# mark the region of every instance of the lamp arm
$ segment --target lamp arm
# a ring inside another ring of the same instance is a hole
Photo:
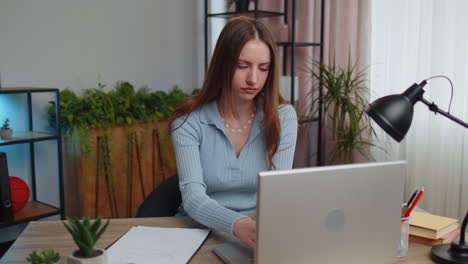
[[[465,233],[468,220],[468,211],[462,223],[460,230],[460,239],[452,241],[450,244],[442,244],[432,247],[431,252],[431,258],[435,263],[442,264],[455,264],[468,263],[468,245],[465,241]]]
[[[433,111],[435,113],[439,113],[444,116],[461,125],[465,127],[466,128],[468,128],[468,123],[465,122],[452,115],[449,113],[439,109],[437,105],[432,102],[433,103],[431,103],[423,98],[421,97],[418,99],[429,107],[429,110]]]
[[[465,243],[465,236],[466,228],[468,221],[468,210],[465,216],[461,225],[460,231],[461,229],[460,236],[460,244],[464,245]]]

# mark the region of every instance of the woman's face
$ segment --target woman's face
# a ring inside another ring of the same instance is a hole
[[[262,89],[267,79],[270,67],[270,51],[266,43],[257,39],[252,39],[245,44],[240,53],[232,81],[232,86],[235,103],[242,103],[248,101],[252,101],[255,97]]]

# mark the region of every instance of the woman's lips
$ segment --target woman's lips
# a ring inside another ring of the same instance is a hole
[[[258,91],[257,90],[256,88],[241,88],[242,91],[246,93],[252,94]]]

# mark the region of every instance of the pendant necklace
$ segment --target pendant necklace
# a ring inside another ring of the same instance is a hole
[[[229,130],[234,133],[242,133],[250,126],[251,126],[255,117],[255,114],[253,113],[251,113],[250,117],[244,124],[239,127],[235,127],[229,124],[223,119],[225,125],[224,125],[227,130]]]

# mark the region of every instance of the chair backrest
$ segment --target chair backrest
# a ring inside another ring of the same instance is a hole
[[[182,201],[179,185],[179,181],[177,173],[165,180],[154,189],[145,199],[140,205],[137,210],[135,217],[166,217],[175,215]]]

